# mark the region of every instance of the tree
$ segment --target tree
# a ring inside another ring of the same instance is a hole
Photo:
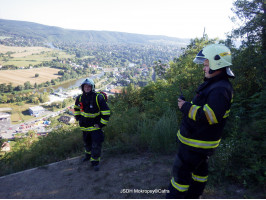
[[[3,95],[1,98],[1,102],[6,103],[7,103],[8,99],[6,95]]]
[[[14,87],[13,89],[12,83],[9,83],[7,86],[7,91],[9,92],[13,92]]]
[[[7,87],[5,83],[1,84],[0,85],[0,92],[3,93],[6,91]]]
[[[48,81],[46,81],[45,84],[46,86],[50,86],[52,84]]]
[[[41,103],[42,103],[46,102],[50,100],[49,95],[47,92],[44,92],[44,93],[40,95],[39,99]]]
[[[246,37],[249,44],[254,44],[261,43],[261,44],[263,52],[264,54],[266,50],[266,4],[265,0],[237,0],[233,3],[233,7],[234,6],[232,10],[236,15],[236,17],[232,18],[233,21],[235,21],[237,17],[243,24],[238,28],[234,30],[233,31],[233,32],[235,36]]]
[[[266,2],[263,0],[236,0],[233,4],[233,12],[237,15],[231,20],[236,21],[237,17],[242,23],[241,26],[236,29],[232,31],[232,37],[238,37],[247,38],[242,43],[241,49],[234,52],[234,57],[233,64],[236,66],[240,66],[235,69],[236,74],[240,74],[236,78],[239,85],[239,91],[247,95],[242,97],[245,99],[253,95],[256,91],[261,91],[265,82],[266,50]],[[240,84],[244,84],[242,88]]]
[[[240,181],[244,182],[241,177],[245,176],[246,178],[247,185],[261,185],[265,184],[265,174],[263,174],[265,166],[265,160],[264,155],[259,152],[265,152],[265,129],[266,116],[265,113],[265,96],[266,92],[265,88],[266,44],[266,33],[265,35],[266,21],[266,4],[265,0],[235,0],[233,11],[235,12],[236,16],[242,23],[240,27],[232,31],[232,37],[236,38],[240,37],[244,38],[243,42],[239,49],[232,48],[233,62],[232,68],[237,77],[233,80],[234,88],[234,102],[232,106],[230,119],[227,125],[228,130],[230,130],[229,136],[230,140],[234,141],[234,148],[238,151],[232,151],[230,162],[225,166],[230,170],[226,173],[232,176],[238,176]],[[239,170],[239,166],[237,164],[241,160],[245,160],[245,164],[241,166],[242,170]],[[246,155],[252,155],[252,159]]]
[[[24,83],[24,86],[25,90],[30,89],[31,89],[31,85],[29,81],[28,81]]]
[[[18,91],[22,91],[23,90],[23,86],[21,85],[19,85],[15,87],[15,90]]]
[[[172,83],[174,82],[178,82],[178,83],[182,89],[191,88],[191,90],[193,90],[198,87],[198,86],[202,80],[203,75],[202,72],[202,67],[197,65],[193,62],[193,60],[200,50],[205,46],[214,43],[218,40],[214,39],[209,39],[207,35],[205,35],[205,37],[199,39],[199,38],[190,41],[190,43],[183,51],[179,58],[174,59],[171,63],[170,61],[170,67],[167,71],[166,75],[165,76],[168,81],[168,82]]]
[[[11,54],[15,53],[13,52],[9,51],[5,54],[10,58],[11,58]]]
[[[65,108],[67,106],[67,102],[64,100],[62,103],[62,108]]]
[[[56,80],[54,79],[52,79],[51,82],[52,85],[55,85],[56,84]]]
[[[35,96],[36,97],[34,97],[30,100],[32,100],[32,103],[37,104],[38,104],[39,100],[39,98]]]
[[[154,62],[154,66],[153,67],[156,74],[159,78],[165,78],[166,68],[167,70],[167,64],[161,62],[163,61],[159,60],[158,59],[158,63],[157,61]]]
[[[64,75],[64,71],[63,70],[59,70],[61,71],[58,71],[58,75]]]

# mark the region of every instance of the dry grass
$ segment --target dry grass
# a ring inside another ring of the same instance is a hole
[[[59,77],[58,73],[59,69],[45,67],[43,68],[26,69],[16,70],[4,70],[0,71],[0,84],[5,83],[7,84],[12,83],[13,86],[22,85],[29,80],[32,85],[35,83],[39,84],[48,81],[50,81]],[[35,74],[38,73],[39,75],[39,77],[35,78]]]

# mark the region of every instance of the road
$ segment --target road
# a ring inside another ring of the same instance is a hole
[[[37,132],[38,133],[48,132],[47,130],[49,127],[42,122],[50,117],[54,117],[65,112],[66,108],[65,108],[60,111],[54,112],[50,111],[46,111],[42,113],[37,117],[39,118],[34,118],[25,122],[18,124],[13,124],[9,121],[4,123],[0,123],[0,136],[4,139],[11,139],[18,133],[25,133],[31,130],[33,130]],[[54,102],[62,101],[68,97],[66,96],[61,96],[61,97],[53,95],[50,95],[50,101],[45,103],[46,104],[50,104]],[[75,89],[67,92],[69,97],[70,96],[74,96],[80,94],[80,89]]]
[[[38,116],[38,119],[35,118],[19,124],[13,124],[9,121],[6,123],[0,123],[0,138],[9,139],[15,138],[14,137],[14,135],[18,133],[24,133],[29,131],[32,130],[36,131],[38,133],[47,131],[47,125],[40,123],[45,119],[47,119],[52,116],[56,116],[64,112],[65,108],[64,110],[58,111],[59,112],[46,111]],[[50,101],[39,105],[48,105],[54,102],[62,101],[67,98],[71,96],[72,97],[74,97],[81,93],[80,89],[78,88],[79,89],[64,90],[56,95],[50,94],[49,99],[50,97]],[[103,76],[104,76],[104,72],[102,72],[91,77],[92,79],[99,78]],[[108,93],[108,95],[113,95],[110,93]],[[107,87],[105,86],[106,87],[101,87],[103,88]]]
[[[40,122],[42,122],[44,118],[48,118],[53,115],[57,114],[57,113],[49,111],[46,111],[40,115],[42,118],[40,119],[39,117],[38,119],[34,118],[25,122],[18,124],[11,124],[9,120],[9,123],[1,123],[0,126],[0,136],[4,139],[10,139],[14,138],[14,135],[18,133],[24,133],[29,131],[32,130],[36,131],[38,133],[47,131],[46,128],[48,126]]]

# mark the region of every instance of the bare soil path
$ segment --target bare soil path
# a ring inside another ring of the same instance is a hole
[[[151,199],[165,198],[165,196],[171,176],[171,171],[174,155],[158,156],[149,154],[139,155],[124,154],[120,155],[108,156],[102,159],[100,171],[96,172],[90,167],[90,163],[81,161],[81,157],[74,158],[44,166],[5,176],[0,177],[0,198],[5,199],[68,199],[88,199],[92,198],[111,199],[115,198],[120,199],[126,199],[153,198]],[[224,189],[219,188],[213,189],[207,188],[202,198],[243,198],[243,191],[233,188],[224,194]]]

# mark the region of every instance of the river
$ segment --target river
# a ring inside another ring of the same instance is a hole
[[[37,91],[35,89],[35,92],[41,93],[46,92],[50,93],[52,88],[53,91],[58,91],[58,90],[62,91],[69,90],[79,87],[86,78],[87,77],[85,77],[74,80],[68,81],[68,82],[57,85],[52,85],[47,88],[42,88]],[[89,77],[89,78],[93,80],[100,77],[104,76],[104,72],[102,72],[99,74],[93,75]],[[8,98],[11,98],[18,95],[14,94],[16,95],[10,94],[12,95],[8,95]]]
[[[50,89],[53,89],[54,91],[59,90],[66,90],[73,89],[80,86],[82,83],[86,78],[79,78],[81,79],[74,80],[58,85],[54,86],[50,86],[49,90]],[[89,77],[89,78],[93,80],[97,78],[99,78],[103,76],[104,76],[104,72],[102,72],[99,74],[93,75]],[[43,89],[45,90],[41,90],[43,91],[47,91],[47,88]]]

